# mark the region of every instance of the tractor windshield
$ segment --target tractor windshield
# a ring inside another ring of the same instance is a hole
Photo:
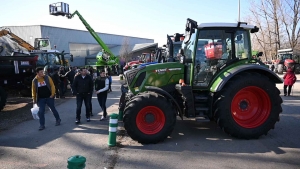
[[[173,55],[176,60],[180,61],[180,58],[177,58],[179,50],[181,49],[181,46],[182,42],[174,42],[173,47]]]
[[[53,53],[47,53],[50,65],[59,65],[63,63],[60,63],[60,58],[56,55]]]
[[[33,54],[38,55],[37,66],[46,66],[47,64],[52,65],[60,65],[60,60],[58,56],[53,53],[35,53]]]
[[[292,59],[292,54],[279,54],[278,57],[280,60],[291,59]]]
[[[232,28],[228,28],[213,28],[198,29],[192,34],[190,39],[187,43],[183,44],[182,48],[184,51],[185,59],[189,59],[192,60],[192,63],[188,63],[188,70],[187,81],[190,81],[190,83],[194,83],[195,86],[207,87],[215,73],[223,67],[229,61],[236,58],[241,59],[246,59],[251,58],[251,46],[249,40],[249,31],[241,29],[232,30]]]
[[[201,30],[197,30],[193,35],[192,33],[191,40],[187,43],[183,45],[184,53],[187,59],[192,59],[195,50],[196,50],[195,55],[195,64],[202,62],[206,60],[228,60],[236,58],[244,59],[249,58],[251,53],[251,49],[250,42],[246,41],[249,39],[249,32],[246,30],[228,31],[224,28],[219,30],[213,29],[207,30],[205,29]],[[196,37],[197,31],[200,31],[198,37]],[[195,43],[197,45],[195,48]]]
[[[248,58],[250,53],[250,46],[248,42],[243,39],[248,39],[248,35],[247,31],[242,30],[234,32],[230,31],[222,30],[201,30],[199,34],[197,48],[197,52],[196,59],[199,55],[203,56],[202,60],[207,60],[222,59],[220,60],[228,59],[228,60],[236,58]]]

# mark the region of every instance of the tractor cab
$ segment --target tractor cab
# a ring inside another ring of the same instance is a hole
[[[34,48],[38,50],[51,50],[51,46],[49,38],[35,38],[34,44]]]
[[[37,67],[44,67],[44,70],[45,74],[49,74],[53,73],[53,72],[56,67],[64,66],[69,66],[69,62],[65,59],[65,55],[69,54],[70,53],[59,52],[56,50],[36,50],[29,53],[32,55],[38,56],[36,64]],[[74,60],[73,59],[73,55],[71,53],[70,55],[70,61]]]
[[[186,84],[196,87],[209,87],[212,80],[216,74],[226,67],[231,65],[240,60],[247,60],[251,59],[251,46],[250,39],[249,30],[258,31],[258,28],[248,25],[244,23],[208,23],[197,25],[197,22],[190,19],[188,19],[186,27],[186,35],[180,51],[181,62],[185,64],[186,71],[185,80]]]
[[[179,62],[180,58],[178,58],[178,53],[181,48],[182,42],[184,39],[184,35],[182,34],[176,33],[173,35],[167,35],[167,40],[166,57],[166,62]]]

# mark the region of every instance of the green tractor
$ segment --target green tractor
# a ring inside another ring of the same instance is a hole
[[[162,141],[170,135],[173,130],[176,123],[176,116],[191,118],[204,118],[216,121],[219,126],[227,133],[232,136],[245,139],[250,139],[257,138],[274,128],[276,122],[279,121],[279,114],[282,113],[280,92],[275,84],[283,82],[275,73],[271,71],[260,61],[252,58],[250,33],[258,32],[259,29],[255,26],[240,22],[236,23],[205,23],[197,25],[197,22],[187,18],[185,38],[179,53],[181,59],[180,63],[176,62],[147,65],[127,71],[124,74],[127,84],[128,90],[121,104],[120,109],[124,114],[123,118],[124,126],[128,134],[132,139],[142,143],[156,143]],[[260,52],[258,56],[263,55]]]

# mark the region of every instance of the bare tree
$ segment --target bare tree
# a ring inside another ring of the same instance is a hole
[[[120,58],[124,59],[126,63],[132,59],[132,54],[130,46],[129,39],[128,37],[125,37],[123,40],[120,52]]]
[[[300,12],[300,1],[298,0],[285,0],[285,6],[280,6],[281,17],[287,37],[289,45],[289,47],[293,49],[299,44],[300,36],[300,24],[299,26],[300,15],[299,10]]]
[[[256,50],[261,50],[265,53],[264,54],[266,60],[273,59],[277,55],[277,51],[280,46],[280,25],[278,13],[279,9],[279,7],[281,4],[279,0],[264,0],[262,1],[256,2],[258,1],[252,1],[250,9],[251,14],[252,15],[248,16],[249,20],[260,28],[260,30],[255,36],[253,44],[259,44],[259,48]]]
[[[267,0],[257,1],[253,0],[250,9],[251,15],[248,16],[248,21],[253,24],[254,24],[260,28],[260,32],[256,33],[253,39],[253,44],[254,49],[263,51],[267,59],[274,59],[277,55],[277,50],[283,48],[294,48],[299,46],[300,37],[300,26],[299,24],[300,16],[299,12],[300,8],[300,0]]]

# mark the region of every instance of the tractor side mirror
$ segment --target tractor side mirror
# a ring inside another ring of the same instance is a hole
[[[185,43],[189,42],[191,37],[194,32],[195,34],[195,30],[197,27],[197,22],[189,18],[187,20],[185,31],[185,37],[184,41]]]
[[[174,57],[172,58],[177,57],[172,55],[174,55],[173,50],[173,42],[171,38],[171,36],[167,35],[168,48],[167,46],[169,54],[169,57]]]
[[[251,31],[251,33],[255,33],[259,31],[259,28],[255,26],[254,25],[254,29],[251,29],[250,33]]]
[[[257,55],[257,57],[264,55],[263,54],[263,52],[259,52]]]
[[[73,56],[74,55],[70,54],[70,61],[73,62]]]

